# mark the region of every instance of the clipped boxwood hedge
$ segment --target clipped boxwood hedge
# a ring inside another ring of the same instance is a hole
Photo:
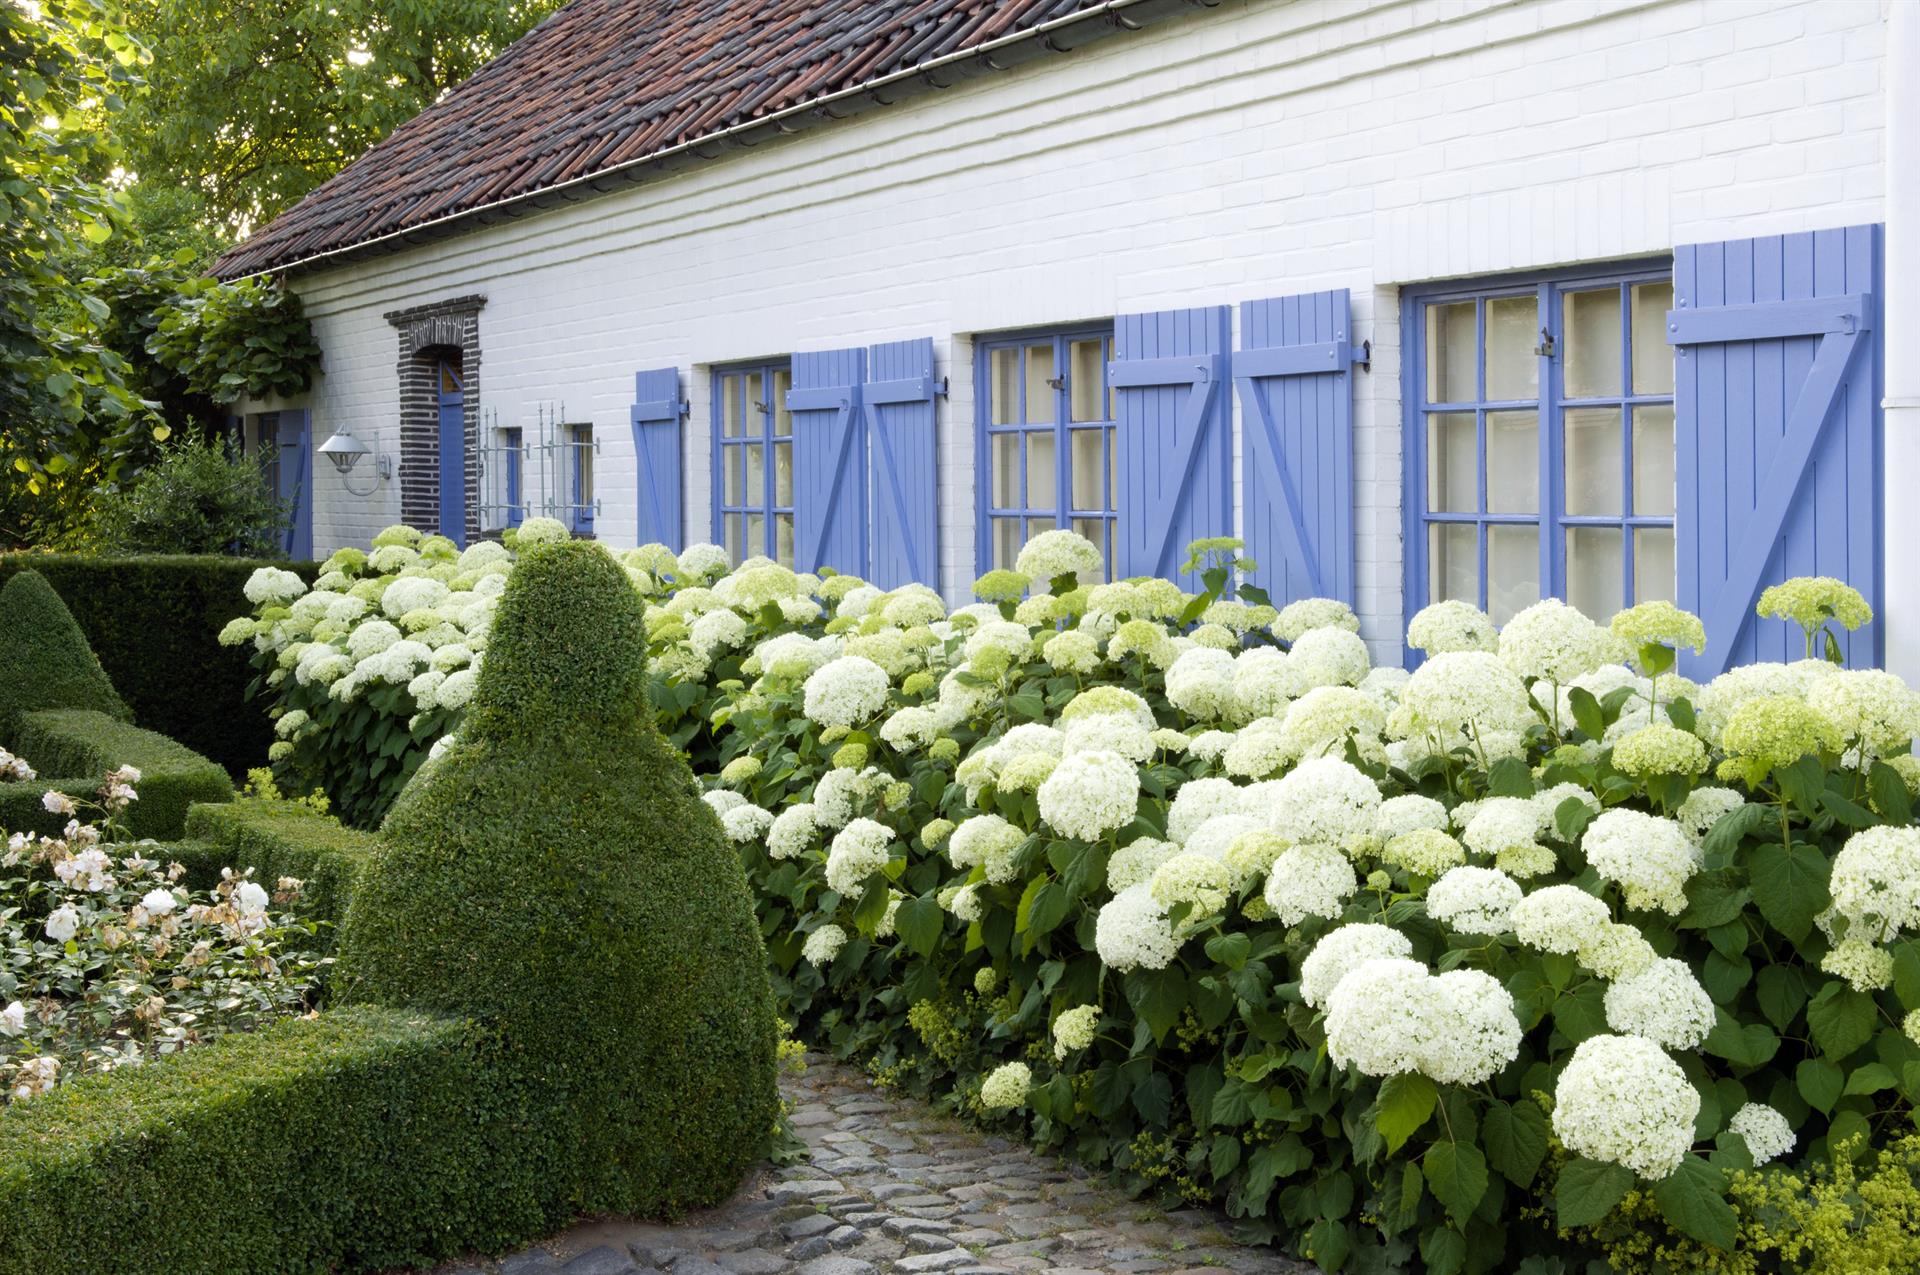
[[[164,734],[223,765],[235,777],[264,763],[273,735],[262,705],[248,700],[246,691],[253,677],[246,648],[220,647],[216,636],[229,620],[251,612],[242,588],[260,561],[210,556],[97,557],[16,553],[0,555],[0,585],[29,569],[45,577],[70,610],[118,692],[141,725]],[[274,563],[314,580],[316,563]]]
[[[13,746],[44,778],[22,783],[0,784],[0,829],[53,834],[65,825],[65,818],[46,812],[40,801],[50,786],[84,799],[95,794],[101,774],[124,764],[141,770],[137,799],[123,817],[133,837],[172,840],[183,835],[188,808],[196,803],[231,801],[233,784],[220,766],[165,736],[132,725],[95,710],[61,709],[25,713],[21,718]]]
[[[0,1275],[48,1275],[52,1272],[160,1271],[247,1275],[409,1265],[442,1258],[470,1237],[495,1234],[490,1201],[498,1176],[484,1084],[476,1084],[472,1029],[460,1020],[416,1011],[366,1007],[281,1022],[257,1033],[229,1036],[144,1067],[88,1077],[6,1110],[0,1121]]]
[[[297,802],[247,797],[229,803],[196,805],[188,811],[185,826],[188,847],[198,843],[207,847],[194,863],[182,858],[191,880],[210,872],[207,885],[218,880],[220,867],[254,868],[256,879],[271,889],[274,881],[287,875],[303,881],[299,912],[312,919],[337,923],[344,917],[353,882],[374,852],[374,835],[350,828]],[[331,947],[333,930],[322,930],[321,947]]]
[[[131,717],[71,612],[47,579],[34,571],[17,572],[0,585],[0,745],[13,741],[25,713],[48,708],[90,708],[124,720]]]

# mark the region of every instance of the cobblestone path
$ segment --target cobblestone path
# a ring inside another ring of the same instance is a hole
[[[495,1262],[447,1264],[439,1275],[825,1275],[1222,1275],[1305,1275],[1311,1269],[1266,1249],[1238,1246],[1228,1238],[1219,1215],[1194,1209],[1172,1212],[1126,1196],[1082,1168],[980,1132],[911,1100],[884,1095],[852,1068],[810,1055],[806,1072],[781,1081],[812,1158],[782,1169],[761,1165],[726,1204],[667,1225],[605,1220],[580,1224],[538,1245]]]

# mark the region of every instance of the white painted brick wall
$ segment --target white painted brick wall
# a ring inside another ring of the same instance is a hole
[[[953,392],[939,416],[943,591],[962,599],[975,572],[971,336],[999,330],[1346,286],[1353,291],[1356,339],[1373,340],[1373,371],[1356,375],[1355,494],[1360,613],[1380,656],[1395,657],[1402,625],[1398,286],[1411,282],[1663,252],[1678,243],[1878,221],[1881,207],[1881,0],[1307,0],[1229,3],[1218,9],[848,121],[646,186],[298,281],[327,355],[314,400],[316,439],[343,425],[389,453],[397,446],[396,338],[381,312],[465,293],[481,292],[482,397],[488,417],[530,427],[538,404],[561,401],[601,437],[599,534],[617,546],[632,541],[635,473],[627,418],[634,370],[674,365],[689,374],[686,509],[692,538],[709,535],[710,367],[738,360],[930,334]],[[316,548],[361,542],[398,515],[397,484],[364,501],[318,472]]]

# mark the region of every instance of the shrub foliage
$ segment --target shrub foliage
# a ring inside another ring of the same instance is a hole
[[[92,709],[124,720],[131,717],[66,605],[42,574],[27,569],[9,578],[0,590],[0,743],[13,738],[24,713],[43,708]]]

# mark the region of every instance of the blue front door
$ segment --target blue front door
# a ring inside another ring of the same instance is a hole
[[[464,385],[459,373],[452,365],[443,363],[440,369],[439,418],[439,532],[463,547],[466,542],[466,438],[464,404]]]
[[[312,558],[311,450],[309,446],[309,413],[305,410],[288,410],[274,414],[274,426],[270,436],[273,446],[272,476],[276,495],[286,505],[289,521],[283,537],[283,548],[290,558],[302,560]]]

